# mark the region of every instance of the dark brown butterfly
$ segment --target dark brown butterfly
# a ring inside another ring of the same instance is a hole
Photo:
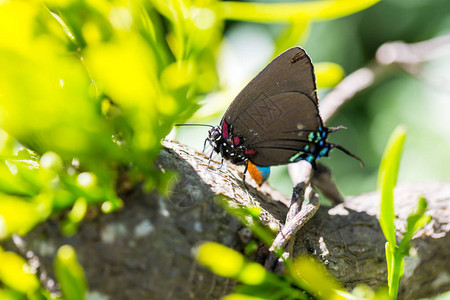
[[[238,165],[245,165],[254,179],[261,185],[268,178],[270,171],[269,166],[286,164],[304,160],[310,162],[315,170],[315,162],[319,157],[327,156],[332,148],[339,149],[348,155],[362,162],[359,158],[341,146],[327,141],[328,134],[342,127],[330,128],[325,127],[319,113],[314,70],[311,60],[302,47],[293,47],[280,54],[261,71],[237,96],[226,111],[219,126],[214,127],[209,131],[209,135],[205,142],[209,142],[213,149],[224,158]]]

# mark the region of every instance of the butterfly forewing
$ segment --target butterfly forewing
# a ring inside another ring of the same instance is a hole
[[[259,73],[238,95],[233,101],[227,110],[223,118],[228,124],[234,124],[239,115],[253,105],[255,101],[261,98],[269,98],[273,96],[287,92],[298,92],[306,95],[317,104],[318,100],[316,93],[316,87],[314,71],[311,61],[303,48],[299,47],[293,47],[280,54]]]

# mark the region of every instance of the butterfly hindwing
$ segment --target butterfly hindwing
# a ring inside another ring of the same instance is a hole
[[[316,103],[311,99],[305,95],[298,92],[283,93],[267,98],[262,98],[257,101],[237,118],[233,126],[233,135],[246,137],[243,143],[245,147],[256,150],[255,155],[248,157],[252,162],[259,166],[264,166],[286,164],[290,162],[290,158],[298,152],[303,150],[306,144],[312,143],[308,139],[309,134],[318,130],[322,125]]]
[[[239,115],[252,106],[254,102],[261,98],[267,98],[287,92],[298,92],[307,96],[317,104],[318,100],[316,92],[316,81],[314,73],[314,69],[310,59],[305,50],[300,47],[294,47],[285,51],[278,56],[263,69],[237,96],[230,105],[224,115],[224,120],[229,124],[234,124]]]

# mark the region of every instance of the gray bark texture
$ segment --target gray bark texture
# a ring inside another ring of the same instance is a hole
[[[247,231],[234,217],[230,216],[215,200],[226,197],[234,205],[255,205],[261,208],[261,220],[274,228],[280,229],[287,213],[289,200],[266,184],[257,189],[248,178],[248,193],[243,186],[241,172],[227,163],[219,169],[219,163],[213,161],[208,169],[208,159],[202,154],[173,142],[164,142],[164,147],[156,164],[164,171],[172,170],[178,173],[171,192],[166,198],[155,192],[145,194],[140,185],[126,188],[128,182],[124,179],[120,191],[126,205],[120,212],[104,215],[93,209],[76,234],[70,237],[61,236],[56,218],[41,225],[24,238],[28,249],[33,251],[51,276],[54,256],[59,246],[66,244],[74,246],[88,279],[90,295],[106,299],[217,299],[231,292],[237,283],[215,275],[195,263],[192,250],[203,241],[215,241],[241,251],[248,240]],[[322,206],[311,220],[297,233],[294,248],[294,255],[309,254],[324,262],[329,271],[349,290],[359,284],[365,284],[375,288],[386,285],[387,274],[384,249],[385,241],[377,219],[379,196],[375,193],[346,198],[344,203],[332,208]],[[450,238],[448,233],[450,228],[450,183],[439,183],[405,184],[397,188],[394,196],[396,208],[398,236],[404,231],[408,214],[415,210],[419,196],[424,195],[428,202],[428,214],[432,216],[432,221],[416,235],[413,241],[412,257],[407,258],[400,291],[400,299],[416,299],[435,295],[450,290]],[[5,248],[16,249],[12,242],[7,242]]]

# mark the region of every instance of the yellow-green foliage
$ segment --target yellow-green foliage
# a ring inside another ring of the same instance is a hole
[[[431,220],[430,216],[425,215],[427,204],[426,199],[422,197],[419,198],[418,205],[416,212],[410,214],[407,219],[407,229],[399,245],[397,244],[396,235],[396,231],[394,223],[395,218],[394,203],[394,187],[396,186],[403,146],[407,132],[405,126],[398,126],[392,134],[389,140],[382,158],[378,178],[378,188],[381,192],[380,213],[379,222],[385,237],[387,241],[385,246],[388,274],[388,278],[389,294],[391,299],[396,299],[401,278],[404,271],[404,257],[409,255],[410,241],[416,232]]]

